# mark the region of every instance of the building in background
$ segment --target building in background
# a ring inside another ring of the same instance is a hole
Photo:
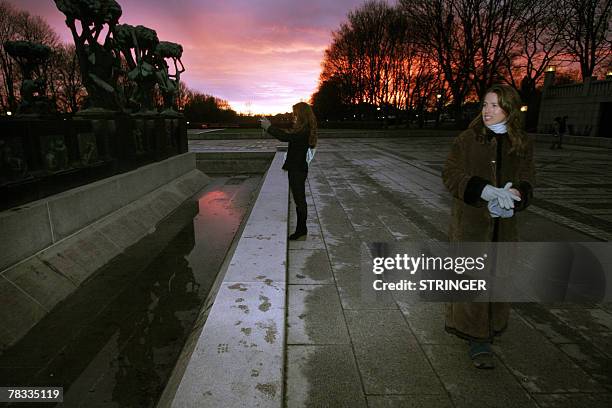
[[[594,77],[589,77],[582,83],[559,85],[553,85],[555,76],[554,68],[546,72],[538,122],[538,133],[553,133],[553,122],[556,117],[567,117],[567,126],[566,135],[612,137],[612,73],[608,74],[604,80],[598,80]]]

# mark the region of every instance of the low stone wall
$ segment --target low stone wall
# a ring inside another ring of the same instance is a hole
[[[225,270],[220,272],[222,280],[210,311],[202,311],[208,314],[201,332],[195,334],[195,344],[187,345],[181,357],[181,369],[176,369],[157,407],[281,407],[283,402],[283,363],[285,342],[286,272],[288,200],[288,185],[285,174],[281,169],[284,153],[278,152],[271,163],[257,199]]]
[[[156,224],[209,182],[210,178],[196,169],[195,153],[186,153],[141,168],[65,192],[25,206],[0,213],[0,290],[2,302],[0,309],[0,319],[3,323],[0,329],[0,350],[10,346],[24,335],[58,303],[74,291],[92,274],[124,250],[155,229]]]
[[[330,138],[363,138],[412,137],[454,136],[461,132],[457,130],[423,129],[410,129],[375,130],[361,129],[350,130],[344,129],[320,129],[317,136],[321,139]],[[198,133],[191,131],[188,135],[188,140],[223,140],[262,139],[275,139],[266,133],[258,132],[243,132],[237,130],[234,132],[212,132]]]
[[[413,129],[408,129],[404,130],[391,130],[387,131],[379,130],[361,130],[350,131],[342,130],[335,132],[331,130],[321,130],[318,137],[322,139],[329,138],[384,138],[388,137],[393,138],[420,137],[453,137],[459,134],[459,130],[414,129]],[[563,141],[564,144],[571,145],[593,147],[612,148],[612,137],[596,137],[565,135]],[[262,139],[261,134],[245,133],[226,133],[217,135],[209,134],[202,134],[201,137],[197,136],[189,135],[189,139],[194,140],[220,140],[243,139]],[[222,169],[224,164],[220,162],[214,163],[213,155],[218,153],[198,153],[198,162],[202,156],[202,166],[208,159],[201,155],[210,155],[210,168],[215,168]],[[534,136],[537,142],[548,143],[552,143],[553,134],[539,133],[535,134],[529,133]],[[226,167],[229,167],[234,164],[245,163],[236,161],[242,159],[237,156],[245,153],[223,153],[228,154]],[[268,136],[264,138],[273,139]],[[198,167],[203,169],[206,167]],[[234,155],[237,157],[230,157]]]
[[[596,137],[581,136],[565,135],[563,138],[563,144],[590,147],[608,148],[612,148],[612,138]],[[552,141],[556,139],[552,134],[543,134],[534,134],[537,142],[546,143],[552,144]]]
[[[61,240],[82,228],[196,168],[195,153],[187,153],[145,166],[133,171],[108,178],[83,186],[19,207],[0,212],[0,230],[2,238],[0,256],[0,271],[17,262]]]
[[[196,158],[196,164],[198,169],[207,174],[213,175],[216,174],[264,174],[269,167],[270,161],[274,158],[275,152],[212,152],[198,152]]]

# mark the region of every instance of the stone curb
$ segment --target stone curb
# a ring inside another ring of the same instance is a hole
[[[288,205],[288,185],[285,172],[281,170],[283,153],[278,152],[275,156],[268,170],[259,194],[231,259],[217,295],[172,401],[169,405],[175,407],[281,407],[283,402],[283,386],[285,343],[286,273]]]

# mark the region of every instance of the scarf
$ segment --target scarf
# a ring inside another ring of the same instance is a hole
[[[497,134],[500,134],[507,133],[506,121],[495,124],[491,125],[486,125],[490,130]]]

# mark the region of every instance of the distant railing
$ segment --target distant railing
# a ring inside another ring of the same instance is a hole
[[[577,96],[581,96],[583,91],[583,84],[569,84],[565,85],[552,86],[548,88],[546,96],[551,97],[564,97]]]
[[[547,86],[545,93],[545,97],[567,97],[586,96],[590,97],[595,96],[612,96],[612,80],[588,80],[584,82],[576,84],[556,85]]]
[[[589,95],[594,96],[612,96],[612,80],[606,80],[602,81],[595,81],[591,83],[589,91]]]

